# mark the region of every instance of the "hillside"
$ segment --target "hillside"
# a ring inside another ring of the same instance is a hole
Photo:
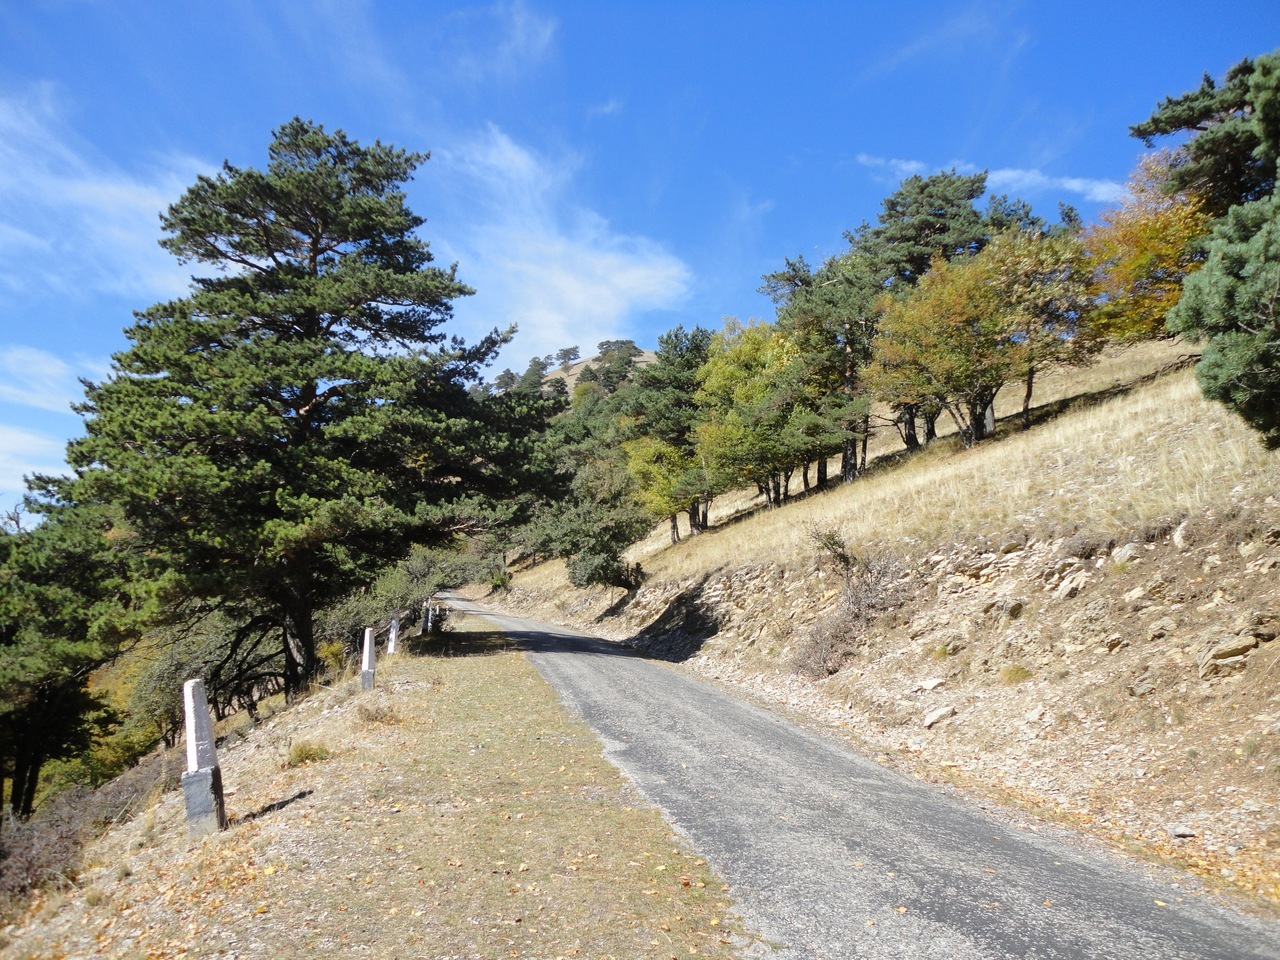
[[[1171,859],[1194,873],[1246,890],[1259,902],[1280,903],[1280,643],[1272,643],[1280,626],[1280,459],[1224,409],[1202,400],[1189,370],[1154,375],[1170,359],[1149,346],[1080,377],[1060,380],[1048,409],[1072,409],[1028,432],[1002,429],[1002,439],[965,452],[943,440],[922,455],[898,462],[891,456],[859,482],[769,511],[756,511],[746,495],[718,503],[719,528],[671,547],[658,533],[635,551],[650,577],[637,592],[573,590],[557,563],[520,571],[499,604],[621,639],[753,694],[854,740],[883,761],[1085,828],[1124,850]]]

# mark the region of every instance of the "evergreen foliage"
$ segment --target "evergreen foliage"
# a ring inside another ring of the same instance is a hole
[[[1204,201],[1206,210],[1217,218],[1210,236],[1204,266],[1185,280],[1182,297],[1166,318],[1170,329],[1207,343],[1196,374],[1206,396],[1227,404],[1260,432],[1268,446],[1280,446],[1280,225],[1280,200],[1276,194],[1277,161],[1280,156],[1280,51],[1234,65],[1219,88],[1207,75],[1198,91],[1165,101],[1149,121],[1132,129],[1146,140],[1175,131],[1196,130],[1196,134],[1179,149],[1164,186],[1170,191],[1186,189]]]
[[[436,541],[500,521],[505,510],[485,498],[505,491],[508,480],[499,468],[521,435],[502,429],[502,405],[467,388],[507,336],[495,333],[470,348],[440,332],[454,299],[472,292],[448,269],[437,268],[401,187],[425,157],[375,143],[368,147],[296,117],[274,133],[265,171],[225,164],[217,176],[202,176],[162,218],[168,251],[213,269],[184,298],[150,307],[126,333],[133,346],[115,356],[109,379],[90,385],[81,408],[88,434],[68,447],[76,479],[52,485],[56,496],[68,502],[118,504],[145,558],[136,572],[169,601],[200,602],[237,624],[236,633],[272,630],[283,652],[285,689],[292,695],[317,671],[313,620],[319,608],[364,583],[417,542]]]
[[[660,336],[654,362],[637,370],[635,389],[629,394],[626,412],[632,437],[624,445],[632,474],[638,484],[641,501],[656,519],[669,519],[673,543],[680,538],[676,516],[685,511],[691,536],[705,528],[707,505],[713,492],[711,479],[698,456],[696,431],[700,415],[695,397],[699,371],[708,358],[712,336],[709,330],[696,326],[689,332],[680,325]]]
[[[947,260],[978,252],[984,244],[990,230],[973,204],[986,190],[987,173],[963,175],[953,170],[924,177],[915,175],[903,181],[896,192],[885,199],[874,233],[883,271],[890,285],[914,286],[925,274],[938,255]],[[861,230],[846,234],[851,243],[857,244]]]
[[[1168,174],[1167,188],[1170,193],[1188,193],[1198,198],[1211,218],[1221,217],[1233,206],[1264,198],[1274,190],[1277,159],[1280,155],[1280,108],[1276,104],[1277,54],[1270,54],[1255,61],[1246,58],[1230,68],[1220,85],[1206,73],[1198,89],[1163,100],[1147,120],[1132,126],[1129,132],[1150,147],[1163,137],[1189,134]]]
[[[1195,373],[1206,396],[1228,405],[1259,431],[1268,447],[1280,447],[1280,199],[1273,197],[1232,208],[1215,226],[1210,242],[1208,260],[1204,268],[1187,279],[1183,296],[1168,318],[1174,332],[1208,341]]]

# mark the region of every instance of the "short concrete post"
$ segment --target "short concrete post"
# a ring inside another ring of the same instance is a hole
[[[181,778],[190,837],[195,838],[226,829],[228,825],[225,808],[222,780],[217,760],[215,740],[203,680],[193,679],[184,683],[184,699],[186,722],[187,770]]]
[[[432,634],[435,609],[433,602],[429,600],[424,602],[424,619],[425,627],[424,632],[428,635]]]
[[[396,653],[399,633],[399,618],[397,616],[392,619],[389,632],[386,654],[390,655]]]
[[[374,635],[373,627],[366,627],[364,634],[361,679],[361,691],[369,691],[374,688],[375,670]]]

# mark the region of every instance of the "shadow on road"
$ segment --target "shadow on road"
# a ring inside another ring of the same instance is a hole
[[[548,625],[541,629],[511,627],[488,629],[465,628],[446,633],[415,651],[426,656],[467,657],[492,655],[515,649],[523,652],[546,653],[570,653],[625,657],[643,657],[642,653],[621,643],[585,636]]]

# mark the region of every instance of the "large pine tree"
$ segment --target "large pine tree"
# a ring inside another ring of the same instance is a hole
[[[163,245],[182,260],[209,268],[184,297],[143,310],[126,333],[133,345],[114,356],[110,377],[89,387],[82,409],[88,434],[68,448],[76,478],[57,489],[64,501],[117,503],[147,562],[146,575],[162,598],[202,601],[238,622],[277,632],[282,642],[286,690],[295,693],[317,668],[313,622],[317,609],[368,580],[412,545],[484,522],[485,507],[476,497],[496,482],[491,464],[509,449],[491,399],[466,389],[505,338],[496,333],[470,348],[440,332],[455,299],[471,292],[450,269],[439,269],[417,231],[424,221],[408,209],[403,186],[426,157],[379,143],[364,147],[344,134],[295,117],[274,133],[265,170],[232,166],[198,180],[162,217]]]

